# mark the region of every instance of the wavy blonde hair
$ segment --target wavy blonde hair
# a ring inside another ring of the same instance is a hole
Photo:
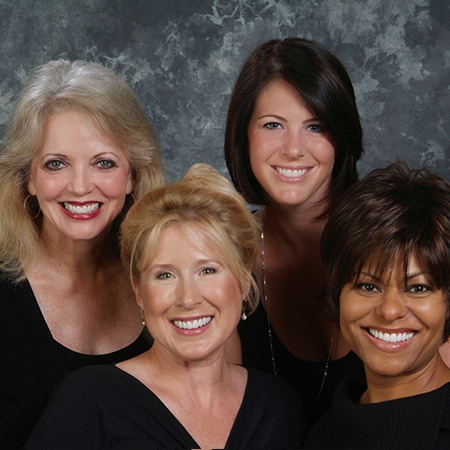
[[[160,156],[156,134],[143,109],[130,87],[115,73],[99,64],[80,61],[70,62],[62,59],[50,62],[36,69],[20,95],[7,131],[4,148],[0,157],[0,207],[2,211],[0,218],[0,268],[17,281],[24,279],[26,271],[36,263],[40,227],[42,220],[36,200],[30,200],[27,189],[32,159],[42,142],[45,124],[49,117],[63,112],[76,111],[82,114],[99,130],[123,148],[129,160],[133,183],[133,191],[124,205],[124,213],[133,202],[147,191],[162,185],[164,181],[164,171]],[[116,219],[116,231],[123,215]]]
[[[174,224],[187,225],[204,242],[217,248],[228,266],[239,282],[244,293],[250,284],[250,290],[247,296],[248,306],[246,312],[250,314],[256,309],[259,299],[258,289],[252,273],[260,247],[260,225],[248,209],[244,199],[227,179],[214,169],[206,164],[196,164],[190,168],[182,180],[152,191],[144,195],[129,211],[121,226],[121,256],[133,283],[137,283],[143,271],[148,267],[155,255],[161,233],[167,227]]]

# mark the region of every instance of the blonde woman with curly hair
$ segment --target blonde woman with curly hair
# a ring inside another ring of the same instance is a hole
[[[21,448],[54,388],[66,374],[85,365],[116,362],[136,355],[150,348],[151,339],[142,323],[130,283],[120,261],[117,232],[125,212],[145,191],[163,184],[164,174],[155,133],[142,108],[129,86],[116,74],[99,64],[79,61],[56,60],[37,68],[21,93],[10,123],[0,161],[0,311],[1,368],[0,373],[0,448]]]

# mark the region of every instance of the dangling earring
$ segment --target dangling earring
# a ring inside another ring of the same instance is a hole
[[[142,324],[144,328],[146,326],[146,322],[144,312],[141,308],[140,313],[141,311]]]
[[[37,213],[33,216],[30,215],[30,211],[33,209],[33,205],[30,204],[30,208],[28,205],[28,199],[31,197],[35,197],[30,195],[32,194],[28,194],[25,198],[23,204],[23,206],[28,216],[31,220],[34,220],[38,218],[41,212],[41,209],[39,204],[36,200],[38,208],[38,209]]]
[[[242,310],[241,318],[244,322],[248,318],[246,312],[247,299],[244,299],[243,301]]]

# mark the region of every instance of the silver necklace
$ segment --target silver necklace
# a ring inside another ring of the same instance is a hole
[[[267,281],[266,272],[265,249],[264,229],[262,227],[261,236],[261,245],[262,267],[263,289],[263,297],[267,320],[268,332],[272,364],[275,376],[277,374],[275,356],[273,347],[272,334],[272,328],[268,311],[268,304]],[[322,393],[325,382],[328,372],[336,330],[336,324],[334,324],[333,328],[324,371],[319,389],[318,394],[312,405],[306,412],[310,411],[314,408]]]

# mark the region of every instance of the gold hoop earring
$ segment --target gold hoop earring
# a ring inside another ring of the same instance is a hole
[[[39,204],[36,198],[36,202],[38,206],[38,210],[36,214],[33,216],[30,215],[33,205],[31,203],[29,207],[28,204],[28,200],[31,196],[31,198],[36,197],[29,194],[25,197],[23,204],[24,209],[26,212],[26,213],[31,220],[35,220],[36,219],[40,216],[41,212],[41,209]]]
[[[248,302],[247,299],[245,299],[243,300],[242,311],[241,318],[243,321],[247,320],[248,317],[246,313],[246,306]]]
[[[146,326],[146,322],[144,312],[141,308],[140,313],[141,313],[142,325],[144,327]]]

